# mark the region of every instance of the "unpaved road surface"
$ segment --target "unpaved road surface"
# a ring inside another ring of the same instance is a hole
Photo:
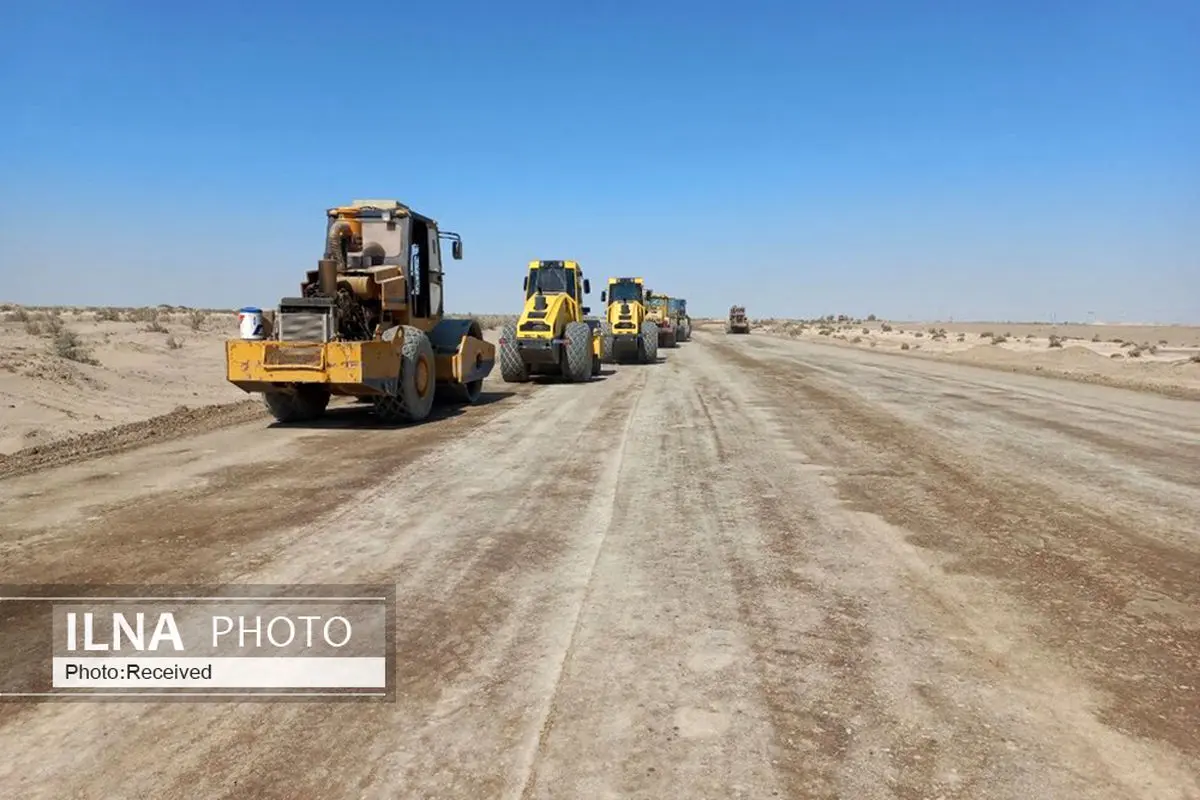
[[[261,419],[0,480],[0,560],[7,583],[395,583],[398,594],[398,700],[372,704],[0,704],[0,796],[16,798],[200,797],[537,798],[1197,798],[1200,789],[1200,404],[1119,390],[773,339],[703,331],[654,365],[617,366],[591,385],[492,386],[489,403],[408,429],[374,429],[361,406],[339,410],[317,428],[273,428]]]

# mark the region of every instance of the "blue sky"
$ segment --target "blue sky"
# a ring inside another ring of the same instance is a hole
[[[7,6],[0,36],[0,167],[0,300],[41,304],[267,306],[290,294],[321,253],[325,208],[358,197],[396,197],[464,236],[466,258],[448,265],[448,308],[479,313],[516,311],[524,265],[532,258],[575,258],[597,286],[606,275],[642,273],[654,289],[687,296],[692,314],[721,314],[736,300],[757,317],[875,313],[890,318],[1077,319],[1200,321],[1200,2],[1062,2],[643,2],[637,5],[467,2],[364,4],[44,0]]]

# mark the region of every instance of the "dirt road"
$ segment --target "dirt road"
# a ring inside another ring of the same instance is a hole
[[[0,481],[0,557],[6,582],[395,583],[398,594],[399,699],[385,704],[62,704],[0,705],[0,796],[17,798],[112,797],[772,798],[1197,798],[1200,783],[1200,404],[1119,390],[796,342],[703,332],[655,365],[616,367],[593,385],[493,386],[487,404],[409,430],[372,429],[362,408],[342,409],[316,428],[269,428],[263,419]]]

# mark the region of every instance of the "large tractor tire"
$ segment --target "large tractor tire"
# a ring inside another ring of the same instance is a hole
[[[690,336],[691,330],[689,321],[683,321],[677,328],[678,333],[677,337],[679,342],[685,342],[690,341]]]
[[[572,382],[583,382],[589,380],[592,374],[593,360],[594,355],[591,328],[584,322],[569,322],[563,332],[568,341],[565,349],[564,370],[565,377]]]
[[[528,368],[521,356],[517,343],[516,328],[516,323],[506,323],[501,329],[500,362],[502,379],[508,383],[516,383],[527,382],[530,376]]]
[[[662,339],[661,346],[667,348],[675,348],[677,345],[677,332],[673,330],[662,335]]]
[[[435,353],[431,342],[425,332],[418,328],[410,326],[399,326],[385,332],[384,339],[393,338],[398,333],[404,336],[402,347],[398,394],[394,396],[375,397],[374,410],[377,417],[385,423],[418,422],[426,419],[432,409],[437,389]]]
[[[614,339],[611,324],[605,321],[602,325],[600,333],[601,339],[601,361],[604,363],[613,363],[615,359],[614,354]]]
[[[654,363],[657,361],[658,343],[658,327],[652,320],[646,320],[642,323],[640,336],[642,345],[640,354],[644,363]]]
[[[311,421],[319,418],[324,414],[331,397],[330,392],[322,386],[308,385],[301,385],[293,392],[265,392],[262,397],[265,407],[278,423],[289,423]]]

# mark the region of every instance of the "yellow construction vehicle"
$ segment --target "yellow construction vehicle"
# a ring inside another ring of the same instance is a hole
[[[745,311],[745,307],[735,305],[730,308],[728,319],[726,325],[726,334],[750,334],[750,323]]]
[[[462,259],[462,238],[456,233],[439,231],[437,223],[394,200],[355,200],[349,205],[327,210],[326,252],[300,286],[300,296],[280,300],[268,337],[234,339],[226,343],[227,379],[245,391],[262,393],[267,410],[281,423],[312,420],[323,414],[333,394],[371,400],[376,416],[388,423],[421,421],[429,415],[435,399],[468,404],[477,402],[495,362],[495,347],[484,340],[477,319],[444,319],[441,239],[451,239],[453,260]]]
[[[658,347],[663,348],[676,348],[678,343],[675,320],[670,310],[670,296],[653,292],[648,290],[646,294],[647,302],[647,315],[658,327]]]
[[[669,303],[669,311],[675,323],[677,332],[677,341],[682,342],[690,341],[691,327],[691,321],[687,312],[686,299],[682,298],[670,298]]]
[[[607,290],[601,293],[601,300],[606,304],[604,320],[601,324],[601,342],[600,349],[602,360],[607,363],[634,360],[644,363],[656,362],[659,337],[658,326],[647,317],[647,295],[644,289],[644,280],[639,277],[616,277],[608,279]]]
[[[559,375],[573,382],[587,381],[601,372],[599,344],[595,332],[598,321],[584,319],[591,309],[583,305],[584,295],[590,293],[590,285],[577,262],[566,260],[535,260],[528,263],[528,272],[524,280],[525,304],[518,321],[504,325],[499,339],[501,372],[504,381],[512,383],[528,381],[532,375]]]

